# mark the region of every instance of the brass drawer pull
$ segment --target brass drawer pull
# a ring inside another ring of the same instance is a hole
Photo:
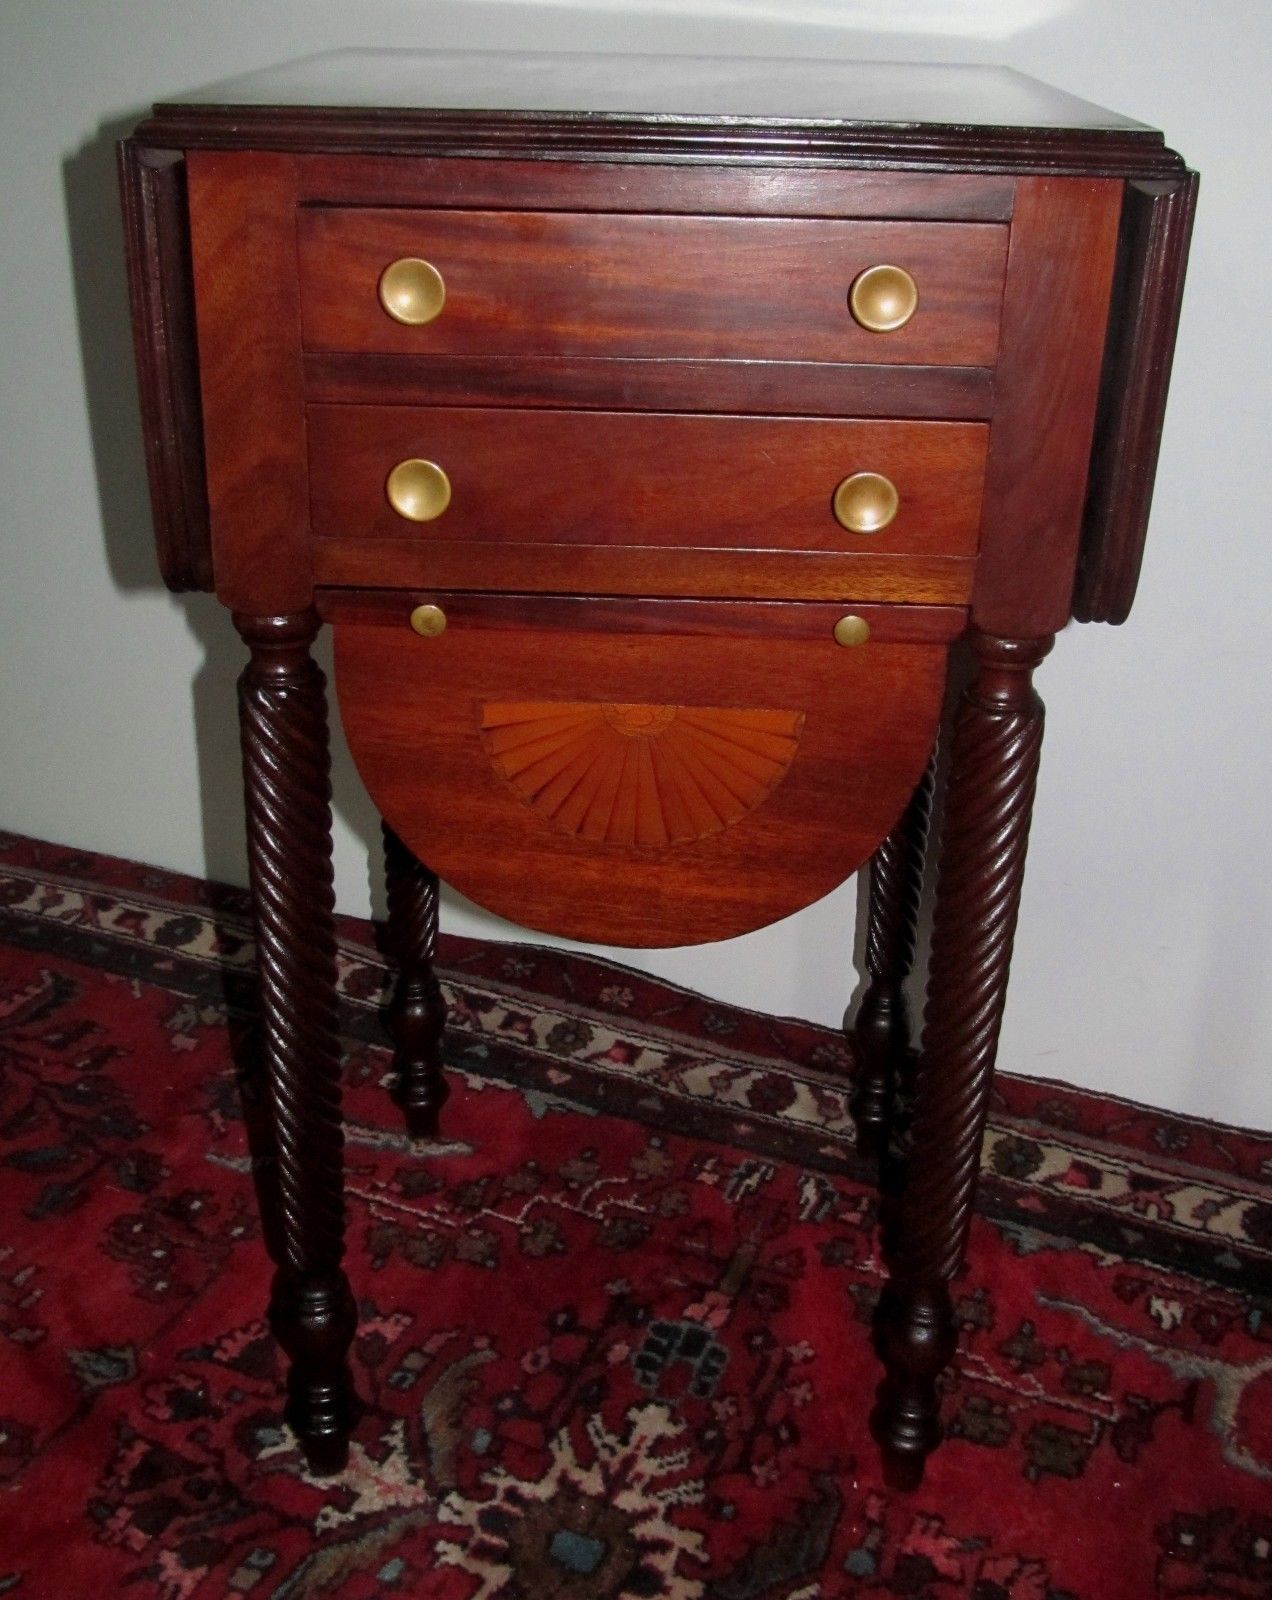
[[[843,480],[835,490],[832,502],[834,517],[845,529],[853,533],[865,535],[876,533],[886,527],[896,516],[900,503],[896,487],[886,476],[867,471],[854,474]]]
[[[887,333],[903,327],[912,317],[918,306],[918,289],[914,278],[902,268],[887,264],[879,264],[862,271],[853,282],[849,294],[849,305],[853,317],[860,326],[872,332]]]
[[[411,326],[427,324],[439,316],[445,301],[446,289],[441,273],[430,263],[420,258],[397,259],[385,268],[379,279],[378,296],[384,311],[397,322]]]
[[[866,643],[871,635],[869,625],[864,618],[854,614],[849,614],[838,620],[833,628],[833,638],[838,645],[845,647],[855,647]]]
[[[416,606],[410,613],[409,622],[412,629],[420,636],[426,638],[434,638],[443,633],[447,625],[447,618],[442,608],[434,604],[427,603]]]
[[[415,522],[430,521],[441,515],[450,503],[451,486],[445,471],[434,462],[416,458],[401,461],[388,475],[385,487],[389,503],[400,516]]]

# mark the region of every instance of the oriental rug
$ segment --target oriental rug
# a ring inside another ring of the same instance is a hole
[[[1272,1147],[1264,1137],[1004,1073],[998,1080],[968,1268],[955,1290],[962,1339],[944,1400],[949,1436],[913,1495],[885,1489],[865,1421],[878,1373],[868,1331],[882,1280],[874,1178],[852,1148],[848,1054],[837,1032],[730,1008],[603,961],[541,949],[443,938],[451,1096],[439,1142],[411,1144],[384,1092],[383,967],[370,924],[340,923],[350,1197],[349,1268],[362,1308],[352,1363],[365,1409],[343,1477],[312,1480],[279,1418],[280,1362],[262,1317],[270,1277],[254,1207],[241,1089],[250,1108],[251,941],[243,894],[69,848],[0,835],[0,1596],[37,1597],[516,1600],[1132,1600],[1272,1596]]]

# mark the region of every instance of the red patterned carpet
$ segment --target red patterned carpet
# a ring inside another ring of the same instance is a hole
[[[852,1152],[841,1043],[832,1032],[731,1010],[598,962],[516,947],[443,940],[453,1086],[442,1144],[412,1148],[384,1094],[380,964],[365,924],[342,925],[351,1187],[350,1270],[363,1307],[354,1371],[367,1407],[344,1478],[311,1482],[279,1421],[278,1359],[261,1319],[269,1279],[254,1212],[231,1050],[250,1002],[250,949],[241,895],[63,848],[0,836],[0,1479],[0,1596],[209,1600],[226,1596],[550,1600],[876,1600],[1095,1600],[1272,1595],[1272,1151],[1266,1139],[1040,1083],[1000,1080],[968,1273],[958,1288],[962,1343],[945,1406],[952,1435],[914,1496],[885,1492],[864,1422],[876,1373],[867,1330],[881,1277],[870,1175]]]

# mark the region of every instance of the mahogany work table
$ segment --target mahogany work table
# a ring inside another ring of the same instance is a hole
[[[1001,69],[676,59],[351,52],[273,69],[157,109],[120,148],[133,314],[159,561],[171,589],[215,589],[248,648],[240,705],[265,1061],[277,1170],[275,1329],[291,1360],[287,1416],[316,1471],[340,1468],[356,1408],[347,1362],[356,1308],[345,1272],[326,686],[309,649],[322,622],[333,628],[338,707],[359,770],[385,822],[390,936],[400,968],[391,1013],[398,1101],[414,1134],[434,1134],[446,1091],[439,1064],[445,1006],[432,970],[439,875],[480,904],[531,928],[614,945],[667,946],[731,937],[797,911],[870,862],[867,989],[851,1032],[862,1139],[881,1143],[910,1046],[906,1006],[948,658],[962,640],[968,677],[944,738],[948,770],[911,1138],[879,1328],[885,1372],[873,1420],[891,1478],[913,1484],[938,1437],[937,1381],[956,1344],[948,1286],[963,1258],[1008,973],[1044,719],[1031,675],[1067,622],[1124,620],[1140,566],[1197,182],[1156,132]]]

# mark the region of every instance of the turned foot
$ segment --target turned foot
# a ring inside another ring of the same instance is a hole
[[[950,1298],[944,1283],[922,1287],[891,1286],[881,1305],[877,1337],[887,1373],[880,1385],[871,1428],[882,1451],[886,1480],[892,1488],[904,1489],[916,1488],[922,1479],[926,1458],[940,1440],[938,1379],[952,1357],[956,1341]]]
[[[449,1096],[449,1087],[440,1075],[434,1084],[417,1072],[413,1074],[399,1069],[398,1077],[391,1091],[391,1099],[402,1110],[407,1131],[412,1138],[435,1138],[439,1133],[441,1108]],[[414,1063],[417,1069],[422,1063]]]
[[[291,1360],[285,1418],[297,1437],[311,1471],[321,1476],[341,1472],[348,1461],[348,1438],[358,1413],[346,1355],[356,1329],[356,1306],[346,1277],[341,1270],[320,1278],[298,1278],[285,1270],[276,1276],[271,1306],[273,1332]]]

